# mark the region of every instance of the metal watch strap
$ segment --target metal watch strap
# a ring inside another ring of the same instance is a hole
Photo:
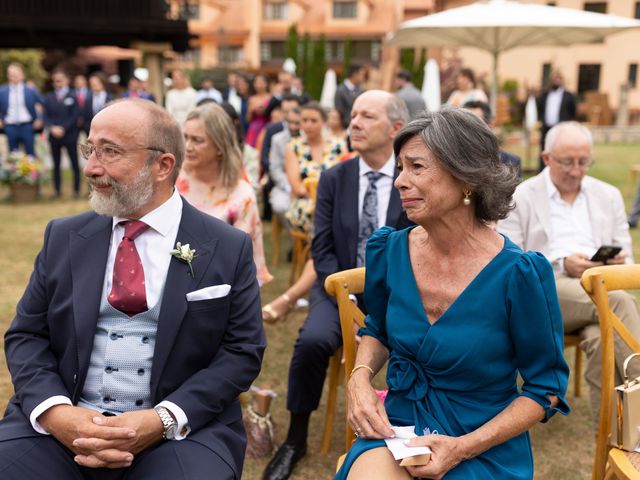
[[[167,437],[167,432],[173,427],[174,432],[177,425],[177,423],[169,412],[165,407],[157,406],[153,408],[159,416],[162,422],[164,428],[163,435],[163,439],[172,439],[174,437],[172,434],[171,438]]]

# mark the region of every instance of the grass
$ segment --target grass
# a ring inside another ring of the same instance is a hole
[[[15,306],[23,291],[32,269],[34,258],[42,243],[42,236],[46,222],[52,218],[78,213],[87,210],[88,206],[85,200],[60,200],[51,202],[42,201],[32,205],[15,205],[0,201],[0,244],[4,245],[0,263],[0,334],[4,334],[15,312]],[[567,398],[572,410],[568,417],[557,415],[549,423],[536,425],[531,433],[534,450],[536,479],[589,479],[593,455],[595,434],[591,419],[587,388],[583,381],[583,396],[577,399],[573,394],[573,374]],[[279,395],[272,403],[271,412],[276,425],[277,443],[283,442],[288,423],[286,404],[287,371],[297,333],[304,320],[306,310],[293,311],[284,323],[265,326],[269,344],[265,355],[262,372],[256,383],[274,389]],[[334,472],[336,459],[342,453],[344,416],[343,391],[341,386],[339,393],[339,408],[329,455],[323,457],[319,452],[325,410],[324,399],[319,410],[312,416],[309,443],[309,453],[300,463],[292,479],[311,480],[330,478]],[[626,185],[629,166],[637,162],[640,146],[609,145],[596,147],[597,162],[590,173],[623,189]],[[282,262],[271,270],[276,279],[262,289],[263,300],[265,304],[286,289],[290,264]],[[4,409],[13,390],[2,350],[0,358],[0,409]],[[250,480],[259,479],[268,459],[246,459],[243,477]],[[638,230],[632,231],[635,257],[640,259],[640,240]],[[269,237],[270,225],[264,225],[267,256],[270,252]],[[572,365],[573,350],[567,350],[567,358]],[[629,206],[636,187],[626,197]],[[6,197],[7,190],[0,187],[0,198]],[[50,190],[45,189],[45,197]]]

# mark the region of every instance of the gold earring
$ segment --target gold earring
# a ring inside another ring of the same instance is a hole
[[[471,203],[471,202],[470,198],[472,193],[469,189],[463,189],[463,194],[464,196],[463,203],[465,206],[469,206]]]

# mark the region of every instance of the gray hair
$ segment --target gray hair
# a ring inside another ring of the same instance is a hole
[[[161,151],[150,151],[150,155],[146,161],[148,166],[164,152],[172,154],[175,158],[176,162],[172,174],[172,183],[175,183],[181,169],[185,153],[185,145],[181,127],[177,121],[163,108],[157,104],[148,100],[126,98],[112,101],[108,105],[127,102],[134,105],[144,111],[147,117],[148,122],[146,132],[148,145]]]
[[[559,136],[564,132],[572,129],[584,135],[590,146],[593,146],[593,138],[589,129],[580,123],[575,121],[565,121],[557,124],[548,131],[545,138],[544,149],[545,152],[550,152],[553,148]]]
[[[407,107],[405,101],[396,95],[390,95],[387,105],[386,112],[387,110],[387,116],[389,120],[392,124],[397,121],[401,121],[406,125],[410,120],[410,115]]]
[[[512,196],[519,181],[516,171],[500,161],[500,151],[497,138],[487,125],[472,113],[460,108],[446,107],[438,112],[425,112],[412,121],[399,132],[394,141],[394,151],[397,158],[404,144],[415,137],[419,137],[434,156],[439,165],[455,178],[469,187],[473,194],[476,219],[485,222],[493,222],[505,218],[512,207]]]

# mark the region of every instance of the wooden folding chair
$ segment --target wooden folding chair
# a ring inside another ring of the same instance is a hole
[[[343,375],[346,380],[354,367],[357,347],[355,338],[354,325],[364,326],[364,314],[349,297],[350,294],[360,294],[364,292],[365,274],[365,267],[336,272],[325,279],[325,289],[328,294],[336,298],[338,306],[343,344],[342,349],[331,358],[332,365],[340,365],[341,358],[344,357],[343,368]],[[341,381],[340,368],[336,373],[332,370],[329,386],[329,396],[333,395],[334,401],[333,409],[330,413],[328,404],[323,441],[323,449],[328,450],[335,414],[335,399],[337,388]],[[349,449],[356,437],[348,422],[346,422],[345,437],[345,452]]]
[[[293,228],[289,231],[293,240],[292,261],[290,276],[290,285],[292,285],[300,276],[309,257],[311,246],[311,234],[305,233]],[[315,207],[316,194],[317,192],[318,178],[305,178],[303,184],[309,194],[313,204]]]
[[[581,388],[582,366],[582,353],[580,349],[579,345],[582,339],[579,335],[565,334],[564,337],[564,343],[565,349],[571,347],[575,347],[574,367],[573,371],[574,377],[574,394],[577,398],[581,396]]]
[[[598,480],[616,477],[620,479],[640,479],[640,453],[627,452],[610,445],[614,383],[615,378],[614,341],[614,332],[635,352],[640,352],[640,340],[635,338],[613,312],[609,303],[608,292],[614,290],[640,289],[640,265],[615,265],[590,268],[583,273],[581,281],[582,286],[596,306],[600,325],[602,356],[602,378],[600,407],[595,459],[592,474],[592,480]]]

